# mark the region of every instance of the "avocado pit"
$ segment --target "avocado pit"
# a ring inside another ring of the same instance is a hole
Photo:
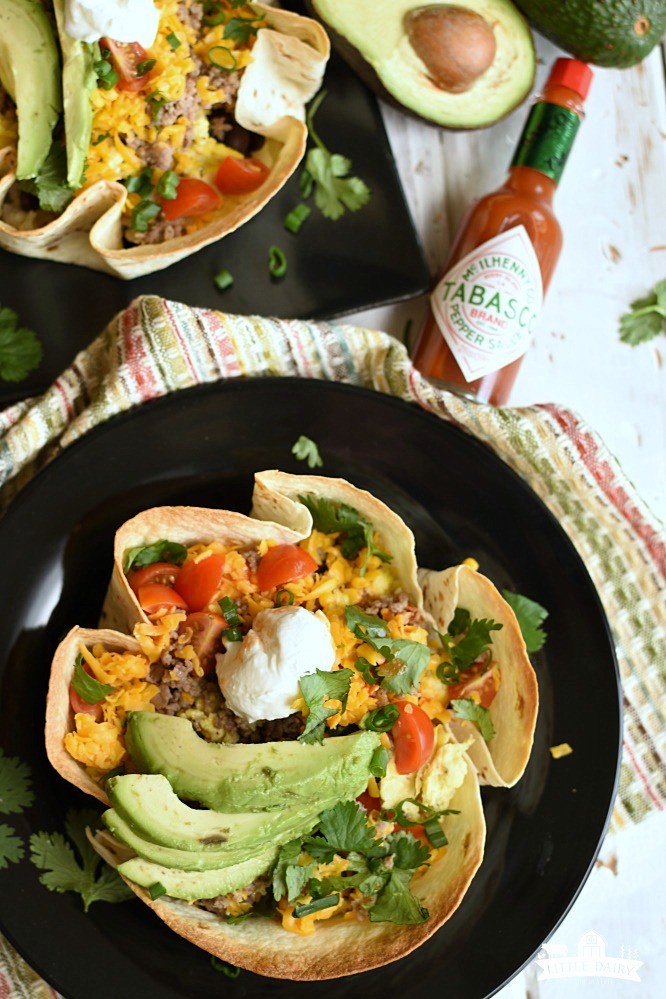
[[[465,7],[446,4],[436,4],[416,8],[408,12],[404,19],[404,28],[411,47],[424,64],[433,83],[442,90],[452,93],[465,93],[492,64],[497,50],[495,37],[492,27],[480,14]]]

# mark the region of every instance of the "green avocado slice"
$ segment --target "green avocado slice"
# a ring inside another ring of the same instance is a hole
[[[216,850],[184,850],[158,844],[138,834],[116,809],[108,809],[103,815],[104,823],[115,838],[136,852],[139,858],[173,869],[189,871],[200,871],[226,868],[248,861],[262,851],[262,846],[248,847],[237,849],[223,846]],[[318,815],[310,821],[304,822],[299,831],[289,830],[271,838],[271,846],[277,847],[300,835],[306,836],[312,829],[316,823]]]
[[[16,105],[18,124],[17,174],[19,180],[35,178],[46,159],[52,144],[52,133],[62,108],[62,84],[58,50],[51,24],[38,0],[3,0],[0,4],[0,82]]]
[[[127,715],[126,746],[136,768],[143,773],[164,775],[180,798],[195,801],[219,812],[265,811],[303,805],[320,806],[322,799],[351,799],[366,790],[372,755],[380,743],[380,735],[366,730],[344,736],[326,738],[322,744],[307,745],[290,741],[258,744],[227,745],[206,742],[197,735],[190,721],[184,718],[151,712],[132,712]]]
[[[170,897],[188,900],[196,900],[216,897],[245,887],[258,877],[271,869],[277,858],[277,848],[270,847],[251,859],[229,867],[205,871],[185,871],[168,868],[137,857],[121,863],[117,869],[121,875],[141,887],[148,889],[155,885],[160,885]]]
[[[63,59],[63,85],[65,134],[67,157],[67,184],[75,190],[79,188],[83,180],[86,158],[90,145],[92,131],[93,113],[91,93],[97,86],[97,73],[94,65],[100,58],[99,46],[71,38],[64,30],[64,0],[53,0]]]
[[[114,808],[135,833],[157,844],[184,851],[218,854],[225,851],[237,852],[251,847],[255,853],[266,843],[288,840],[313,827],[320,813],[334,804],[340,797],[318,799],[315,805],[307,804],[274,811],[226,814],[206,809],[192,808],[180,801],[166,778],[162,775],[128,774],[108,779],[106,784],[107,792]]]

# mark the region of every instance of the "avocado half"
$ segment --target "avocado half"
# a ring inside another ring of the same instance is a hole
[[[454,0],[445,4],[421,4],[407,0],[308,0],[308,8],[325,26],[336,50],[372,90],[389,103],[431,123],[453,129],[474,129],[488,126],[507,115],[526,99],[535,80],[536,56],[531,30],[524,17],[509,0]]]
[[[537,31],[580,60],[597,65],[612,68],[626,68],[641,62],[659,42],[666,30],[666,2],[661,0],[552,0],[516,0],[517,4]]]

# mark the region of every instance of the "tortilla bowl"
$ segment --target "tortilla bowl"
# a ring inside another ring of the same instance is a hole
[[[121,221],[127,190],[121,182],[100,179],[80,192],[59,215],[25,211],[4,205],[16,178],[16,154],[13,148],[0,149],[0,247],[20,255],[74,264],[109,273],[128,280],[161,270],[233,232],[261,210],[294,173],[305,152],[307,137],[304,107],[319,88],[330,51],[329,39],[320,24],[292,12],[251,4],[266,20],[258,32],[252,63],[245,69],[239,89],[235,114],[237,122],[251,132],[263,136],[266,141],[255,156],[271,168],[262,186],[250,194],[225,196],[222,204],[200,228],[160,243],[124,247]]]
[[[501,681],[498,692],[489,709],[496,734],[487,744],[470,723],[453,719],[449,727],[458,740],[463,740],[474,734],[474,742],[468,752],[477,770],[480,783],[503,787],[512,787],[523,774],[530,756],[538,709],[538,685],[515,614],[491,581],[478,572],[463,564],[441,571],[419,569],[419,579],[424,595],[425,604],[442,631],[446,630],[458,605],[469,610],[473,618],[490,619],[502,624],[502,629],[492,634],[493,653],[501,670]]]
[[[135,894],[170,928],[195,945],[226,962],[266,977],[295,980],[314,981],[343,977],[386,965],[407,955],[422,944],[454,914],[483,859],[486,829],[478,782],[472,766],[468,766],[466,779],[451,802],[451,807],[461,812],[442,821],[449,845],[438,851],[432,864],[414,877],[411,886],[413,892],[429,912],[429,918],[423,923],[413,926],[345,919],[320,921],[314,934],[305,936],[285,931],[277,920],[262,917],[231,924],[198,907],[179,900],[162,898],[153,901],[146,890],[126,881]],[[102,857],[113,866],[127,858],[127,849],[104,831],[91,838],[91,843]]]

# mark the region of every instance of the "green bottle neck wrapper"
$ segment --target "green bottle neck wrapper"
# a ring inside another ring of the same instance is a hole
[[[510,166],[527,166],[539,171],[558,183],[580,124],[580,118],[576,112],[554,104],[538,102],[531,110]]]

